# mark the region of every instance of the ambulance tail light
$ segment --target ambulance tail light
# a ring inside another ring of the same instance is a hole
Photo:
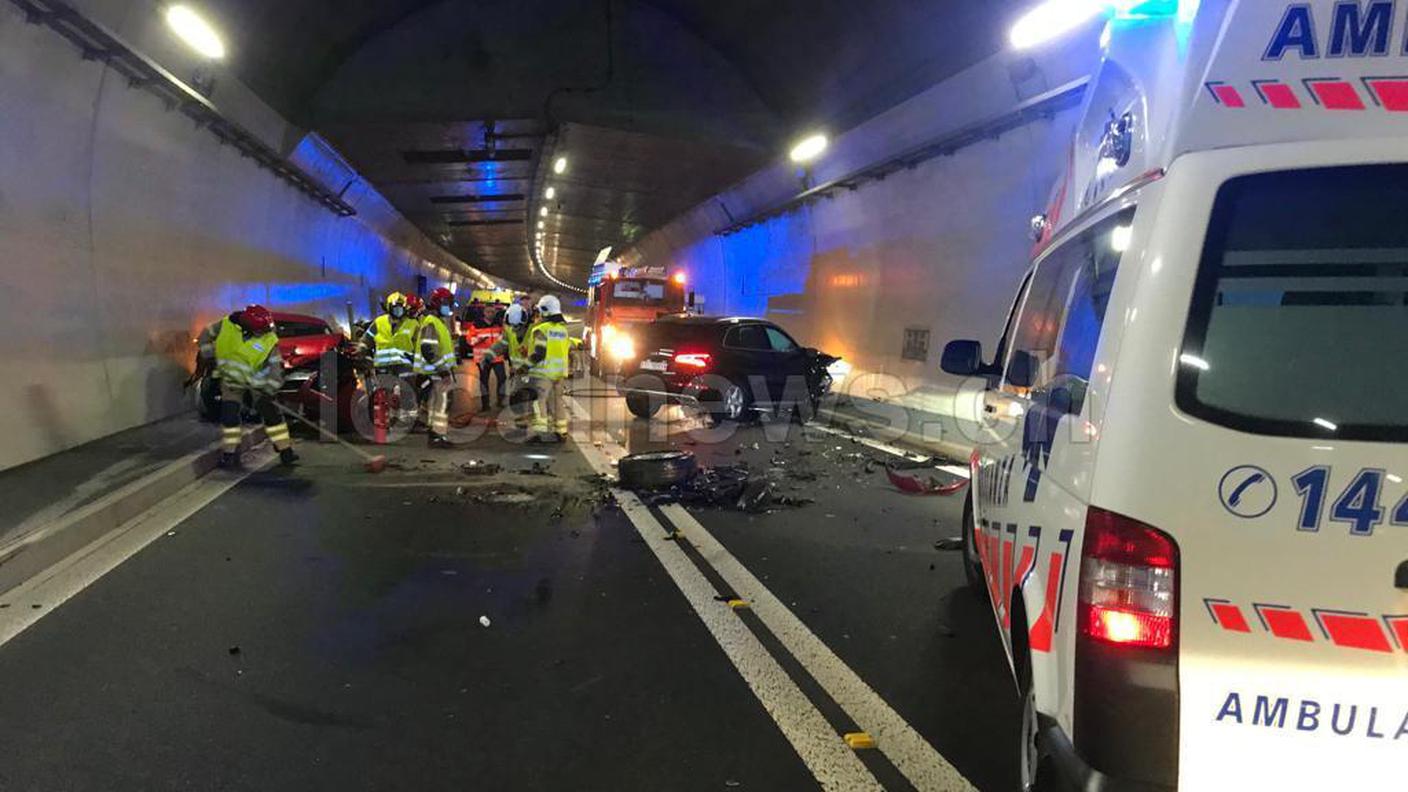
[[[1126,782],[1173,789],[1178,778],[1179,742],[1179,550],[1175,541],[1161,530],[1119,514],[1092,507],[1087,512],[1082,548],[1075,640],[1073,730],[1074,751],[1089,769]]]
[[[1174,647],[1176,624],[1177,547],[1171,538],[1156,529],[1125,517],[1092,507],[1088,512],[1080,578],[1079,629],[1084,637],[1105,643],[1169,651]]]

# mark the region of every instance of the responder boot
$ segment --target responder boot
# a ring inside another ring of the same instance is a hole
[[[220,468],[231,470],[240,470],[242,466],[238,453],[230,452],[221,452],[218,464]]]
[[[280,464],[286,467],[296,465],[300,458],[292,448],[285,448],[279,452]]]
[[[432,449],[451,449],[455,447],[455,443],[450,440],[447,436],[431,432],[429,435],[427,446]]]

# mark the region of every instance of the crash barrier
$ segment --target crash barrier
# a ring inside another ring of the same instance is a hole
[[[201,478],[218,467],[220,449],[218,441],[198,451],[191,453],[113,491],[82,507],[0,542],[0,594],[11,591]],[[241,453],[265,441],[264,429],[260,427],[248,432],[241,441]]]

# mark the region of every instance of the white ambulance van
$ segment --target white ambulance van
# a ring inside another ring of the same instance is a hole
[[[1089,86],[1066,176],[1041,223],[1038,250],[991,361],[974,341],[954,341],[943,354],[948,373],[983,378],[985,426],[973,459],[973,486],[965,517],[965,562],[972,582],[990,601],[1027,710],[1018,759],[1027,788],[1234,790],[1408,790],[1408,161],[1408,1],[1158,0],[1124,3],[1104,36],[1105,58]]]

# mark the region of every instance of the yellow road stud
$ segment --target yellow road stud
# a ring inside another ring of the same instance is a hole
[[[872,736],[865,732],[846,733],[843,738],[847,745],[854,750],[872,749],[876,747],[876,741]]]

